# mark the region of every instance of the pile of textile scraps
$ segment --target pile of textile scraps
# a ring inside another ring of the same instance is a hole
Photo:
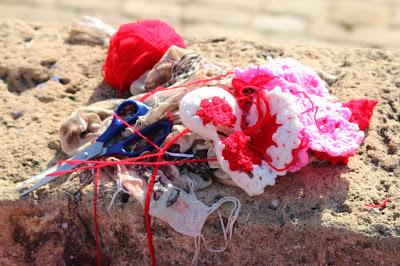
[[[362,142],[377,100],[371,99],[360,99],[342,102],[330,94],[324,82],[314,71],[292,58],[270,60],[262,65],[251,65],[244,68],[234,68],[225,64],[211,62],[199,53],[187,49],[179,36],[168,37],[169,43],[163,43],[163,54],[154,57],[143,44],[147,39],[152,49],[161,42],[152,34],[141,29],[145,26],[160,28],[159,22],[143,21],[124,25],[111,37],[109,51],[103,71],[106,82],[121,92],[130,91],[132,99],[141,101],[151,108],[148,113],[140,117],[132,127],[138,130],[165,118],[173,121],[172,131],[161,147],[169,147],[157,162],[193,159],[205,159],[200,163],[145,165],[155,160],[153,156],[139,161],[143,164],[120,164],[115,167],[115,179],[119,188],[135,197],[151,215],[165,221],[178,232],[195,238],[197,253],[192,263],[196,263],[199,244],[204,238],[201,233],[203,224],[209,215],[225,202],[233,203],[232,211],[227,224],[221,222],[226,241],[222,248],[214,251],[223,251],[231,238],[233,225],[239,214],[240,201],[233,197],[224,197],[209,207],[197,199],[195,191],[209,186],[213,180],[243,189],[250,197],[263,194],[265,187],[274,185],[277,177],[300,170],[314,160],[324,160],[334,164],[341,163],[346,164]],[[92,143],[111,123],[113,111],[123,99],[111,99],[78,109],[61,126],[61,138],[62,150],[69,155],[74,155]],[[156,33],[162,36],[172,33],[164,29]],[[134,131],[129,126],[123,133],[129,135]],[[146,202],[146,194],[150,191],[152,201]],[[149,247],[152,254],[151,230]],[[109,158],[104,161],[123,159]]]

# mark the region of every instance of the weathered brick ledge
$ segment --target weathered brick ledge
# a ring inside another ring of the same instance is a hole
[[[219,39],[189,40],[190,47],[213,59],[223,60],[237,66],[245,66],[251,63],[264,64],[267,57],[293,57],[316,70],[327,83],[331,92],[343,100],[365,96],[379,99],[379,104],[373,118],[364,143],[355,157],[351,159],[348,166],[333,166],[326,164],[311,164],[300,172],[280,178],[275,186],[269,187],[263,195],[253,198],[248,197],[241,190],[216,184],[198,194],[204,202],[210,203],[218,196],[234,195],[240,199],[243,205],[231,244],[225,252],[218,254],[207,253],[203,248],[200,259],[200,265],[379,265],[398,265],[400,258],[400,162],[399,148],[400,142],[400,51],[371,49],[335,49],[307,46],[278,46],[266,43],[257,43]],[[67,43],[68,30],[66,26],[51,24],[29,24],[18,21],[0,22],[0,131],[1,163],[2,175],[0,179],[0,265],[93,265],[95,261],[92,212],[93,186],[81,187],[78,178],[73,176],[55,182],[26,199],[19,199],[14,187],[15,183],[30,177],[65,156],[60,150],[57,131],[61,122],[76,108],[115,95],[102,82],[100,71],[106,51],[104,47]],[[119,200],[111,212],[105,211],[116,186],[110,181],[100,187],[99,219],[101,240],[104,253],[112,265],[148,265],[148,258],[142,210],[135,201],[124,204]],[[154,239],[159,265],[188,265],[193,254],[193,240],[176,233],[165,224],[156,219],[154,226]],[[204,229],[205,235],[213,245],[222,243],[218,216],[209,219]],[[391,202],[386,209],[373,211],[363,208],[364,203],[391,197]],[[62,78],[62,83],[52,80],[55,75]]]

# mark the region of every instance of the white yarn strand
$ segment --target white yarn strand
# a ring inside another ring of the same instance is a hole
[[[109,205],[107,209],[107,210],[109,213],[117,197],[121,191],[122,190],[118,188],[114,193],[111,200]]]
[[[117,185],[117,189],[114,193],[111,200],[109,205],[107,209],[108,213],[111,210],[112,206],[114,203],[118,195],[121,191],[130,195],[130,192],[125,189],[122,183],[121,179],[118,179],[116,183]]]
[[[201,247],[201,240],[203,240],[204,246],[207,251],[215,253],[222,252],[227,248],[232,237],[233,229],[234,224],[238,218],[241,207],[241,202],[237,198],[233,197],[225,197],[220,200],[212,205],[209,212],[209,215],[219,208],[223,204],[227,202],[232,202],[234,206],[233,207],[228,218],[228,221],[225,227],[222,217],[218,210],[218,214],[220,219],[222,230],[225,241],[225,246],[216,249],[209,247],[203,234],[195,237],[195,249],[194,256],[192,260],[192,265],[197,265]]]
[[[193,158],[194,156],[194,154],[190,154],[178,153],[170,152],[166,151],[168,152],[164,152],[168,155],[175,157],[189,158]]]

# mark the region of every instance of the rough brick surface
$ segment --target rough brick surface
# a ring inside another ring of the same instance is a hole
[[[218,254],[206,252],[203,247],[200,256],[200,265],[397,265],[400,260],[400,133],[400,51],[376,49],[335,49],[311,46],[272,45],[267,42],[236,41],[220,39],[187,39],[189,47],[213,60],[222,60],[234,66],[245,67],[250,63],[265,64],[268,58],[293,57],[312,68],[327,82],[329,90],[341,100],[363,97],[377,98],[379,102],[364,142],[347,166],[313,163],[296,173],[278,178],[276,185],[267,188],[264,194],[250,199],[242,190],[214,182],[210,187],[198,192],[198,196],[208,205],[220,196],[236,196],[243,204],[228,250]],[[101,68],[106,52],[105,46],[66,43],[68,26],[29,24],[19,21],[0,22],[0,127],[2,155],[0,162],[2,173],[0,180],[0,265],[96,265],[93,231],[93,185],[80,182],[79,174],[62,177],[23,199],[19,199],[14,187],[16,183],[36,174],[66,156],[61,152],[58,131],[61,122],[75,109],[106,98],[116,97],[116,92],[101,81]],[[126,204],[118,198],[111,212],[105,211],[117,186],[105,176],[99,189],[99,224],[104,264],[119,265],[149,265],[143,215],[140,205],[132,199]],[[193,239],[179,234],[156,218],[153,229],[156,254],[159,265],[189,265],[194,251]],[[211,246],[216,247],[223,243],[218,215],[210,216],[203,231]],[[370,210],[363,207],[365,203],[381,202],[385,197],[391,200],[386,209]],[[50,80],[56,75],[70,81],[64,84]],[[227,208],[223,208],[221,214],[226,220],[229,213]]]

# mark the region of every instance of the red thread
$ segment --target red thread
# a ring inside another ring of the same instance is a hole
[[[371,208],[382,209],[386,208],[390,201],[390,199],[386,199],[380,203],[376,204],[367,203],[363,205],[365,206],[363,207]]]
[[[203,125],[207,125],[207,124],[211,123],[215,126],[222,125],[222,126],[233,127],[236,121],[236,117],[233,113],[232,107],[228,104],[226,100],[216,96],[211,99],[203,99],[200,104],[200,106],[196,114],[198,116],[202,119]]]
[[[244,130],[246,134],[250,136],[251,138],[250,144],[260,150],[265,154],[267,149],[272,145],[276,144],[272,138],[273,135],[281,125],[276,122],[276,115],[272,116],[270,115],[269,101],[264,93],[260,91],[257,101],[258,102],[257,107],[258,117],[261,117],[254,126],[248,127]],[[265,114],[262,110],[262,106],[266,107],[265,108]]]
[[[155,181],[156,176],[160,165],[156,165],[154,169],[153,168],[152,176],[150,177],[145,201],[144,212],[146,228],[148,244],[149,251],[152,263],[153,266],[157,265],[156,264],[156,261],[153,243],[152,233],[151,228],[151,224],[149,212],[151,197]],[[157,163],[159,163],[162,157],[169,147],[173,144],[181,137],[190,131],[187,128],[181,132],[177,135],[162,148],[161,152],[162,154],[158,156],[157,161]]]
[[[98,222],[97,209],[98,190],[100,173],[101,169],[97,169],[95,178],[94,193],[94,197],[93,202],[94,200],[93,209],[94,221],[94,225],[96,248],[97,265],[100,266],[101,264],[101,250],[99,238]]]
[[[252,135],[255,133],[260,131],[265,124],[269,122],[270,118],[269,109],[269,105],[267,97],[263,91],[264,86],[276,78],[276,77],[270,75],[264,74],[259,75],[257,70],[257,75],[255,75],[249,83],[241,79],[237,78],[232,79],[232,87],[234,90],[234,94],[237,100],[240,107],[243,111],[242,118],[242,122],[241,126],[245,133]],[[249,127],[246,123],[246,117],[250,108],[254,103],[257,110],[258,120],[253,126]],[[263,106],[267,109],[264,114],[263,110]],[[252,102],[254,97],[256,97],[256,101]]]
[[[168,115],[170,122],[173,128],[174,123],[173,116],[171,113],[171,112],[168,111]]]
[[[288,170],[296,163],[299,152],[304,148],[308,146],[308,140],[304,137],[302,138],[299,147],[292,151],[292,161],[282,168],[278,168],[273,165],[271,159],[266,152],[267,148],[277,143],[273,141],[272,136],[280,125],[276,123],[276,116],[270,116],[269,101],[263,89],[267,84],[276,78],[276,77],[265,74],[260,75],[257,73],[250,82],[247,82],[238,78],[234,78],[232,81],[232,86],[234,90],[234,94],[240,106],[243,111],[242,122],[241,126],[246,135],[250,136],[250,140],[248,144],[249,148],[257,152],[259,157],[265,160],[272,169],[279,172]],[[257,122],[253,126],[249,127],[246,123],[246,117],[252,104],[255,104],[257,112],[258,118]],[[318,108],[306,93],[302,92],[297,92],[303,94],[310,102],[312,106],[311,108],[303,112],[304,113],[315,109],[314,118],[317,129],[322,131],[316,117]],[[258,159],[253,159],[255,163],[258,163]],[[254,96],[256,99],[255,103],[253,100]]]
[[[247,144],[248,148],[254,151],[252,153],[246,152],[252,154],[256,153],[258,157],[251,156],[253,163],[259,164],[262,157],[269,165],[272,168],[277,171],[285,171],[295,164],[300,148],[304,142],[304,137],[298,148],[292,151],[292,160],[288,165],[281,169],[274,166],[271,159],[266,152],[267,148],[277,143],[273,141],[272,136],[276,131],[280,124],[276,123],[276,115],[271,117],[269,105],[269,100],[263,89],[266,84],[274,79],[276,77],[265,75],[256,75],[250,82],[246,82],[240,79],[236,78],[232,80],[232,86],[239,104],[243,111],[242,122],[241,126],[245,134],[250,137]],[[257,112],[258,120],[254,125],[250,126],[246,125],[246,117],[252,104],[255,104]],[[251,99],[256,96],[256,103]],[[252,166],[251,169],[248,164],[246,168],[252,170]],[[233,161],[237,158],[231,158]]]
[[[149,139],[147,137],[140,133],[140,131],[136,129],[124,120],[121,117],[114,113],[113,116],[117,118],[119,120],[129,128],[135,132],[133,133],[135,133],[145,140],[154,147],[158,150],[160,150],[160,147],[154,143]]]
[[[304,148],[308,146],[308,142],[306,138],[303,137],[301,140],[300,144],[296,149],[292,151],[292,161],[284,167],[282,168],[278,168],[273,165],[271,160],[268,155],[264,152],[263,155],[264,155],[264,159],[268,164],[270,167],[276,171],[281,172],[289,170],[291,167],[295,165],[299,152]]]
[[[316,117],[318,110],[318,106],[315,106],[314,103],[308,95],[308,94],[304,92],[299,91],[294,93],[295,94],[302,94],[311,104],[311,108],[302,112],[301,114],[303,114],[309,112],[313,110],[315,110],[313,117],[315,124],[318,130],[323,133],[328,131],[325,129],[321,128],[321,126],[319,122]]]
[[[128,160],[110,161],[97,161],[97,165],[93,165],[76,168],[69,170],[60,171],[52,173],[46,176],[57,176],[61,175],[78,171],[79,171],[102,168],[107,166],[111,166],[120,164],[131,165],[156,166],[167,165],[178,165],[186,163],[196,163],[205,162],[216,161],[216,158],[209,158],[205,159],[193,159],[174,161],[170,161],[148,162],[142,162],[144,161],[137,162],[133,162]],[[86,161],[80,161],[80,163],[86,163]]]
[[[209,82],[219,80],[232,74],[234,73],[230,71],[224,74],[218,75],[214,77],[206,79],[198,80],[181,85],[177,86],[167,87],[169,88],[162,87],[158,87],[142,96],[142,97],[138,100],[143,102],[151,96],[158,92],[167,90],[180,89],[186,89],[191,86],[196,85],[203,85]]]
[[[120,95],[124,91],[128,90],[132,82],[136,80],[144,73],[152,68],[159,61],[170,46],[175,45],[184,48],[185,46],[183,39],[175,31],[171,26],[166,23],[159,20],[139,20],[141,21],[123,24],[111,38],[107,57],[103,66],[103,75],[106,82],[118,90]]]
[[[380,203],[376,204],[370,203],[366,203],[365,202],[364,207],[378,209],[382,209],[386,208],[390,201],[390,199],[386,199],[384,200]]]

